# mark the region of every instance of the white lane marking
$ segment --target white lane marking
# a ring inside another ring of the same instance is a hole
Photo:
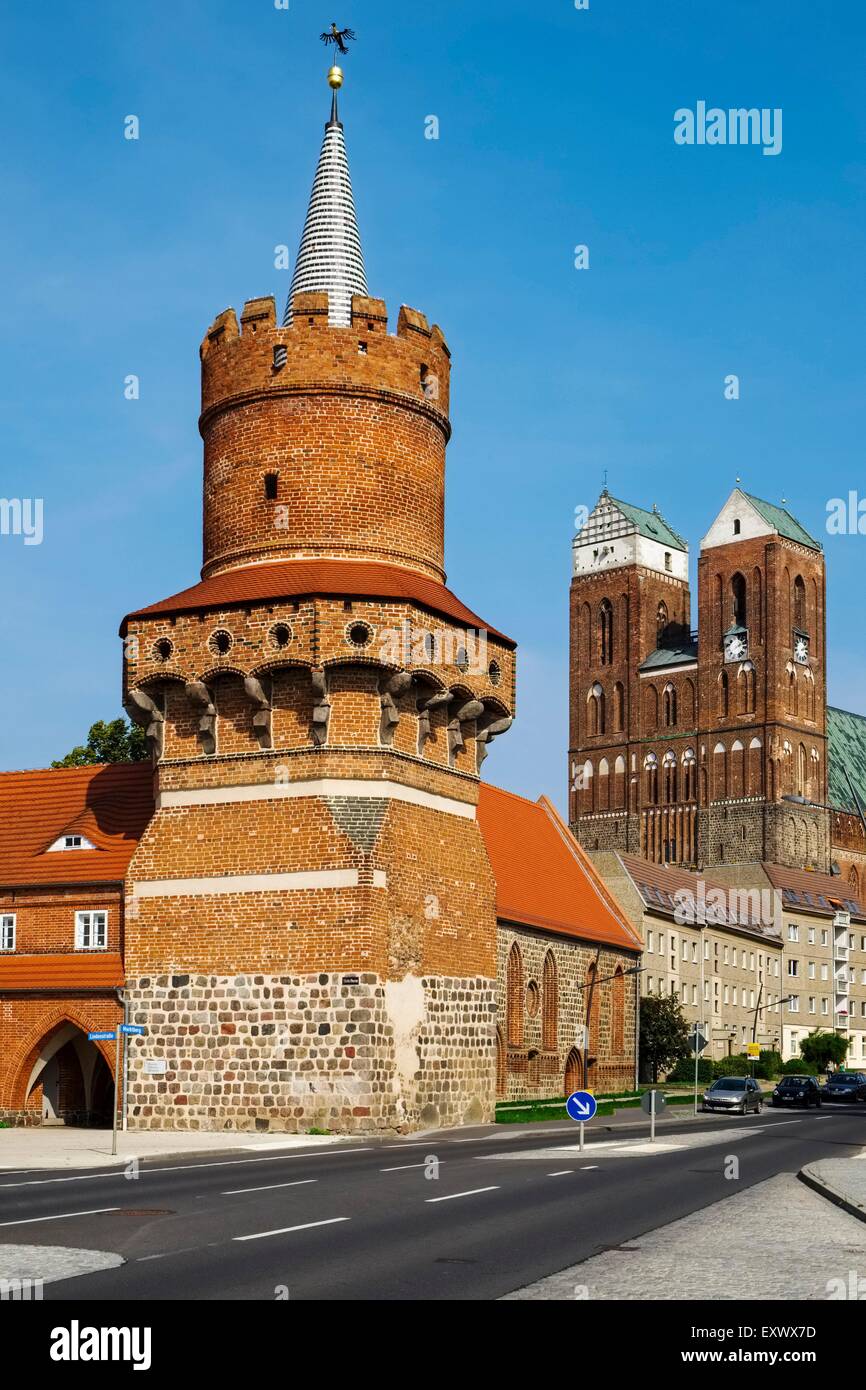
[[[436,1203],[474,1195],[499,1189],[499,1185],[490,1186],[447,1195],[435,1198],[425,1199],[427,1203]]]
[[[581,1171],[597,1170],[599,1166],[594,1164],[592,1165],[582,1165]]]
[[[567,1175],[572,1175],[575,1170],[559,1170],[554,1172],[549,1173],[548,1176],[553,1177]]]
[[[405,1171],[411,1169],[425,1168],[427,1165],[425,1161],[421,1163],[418,1163],[385,1168],[378,1170],[382,1173],[387,1173]]]
[[[144,1167],[140,1173],[150,1176],[173,1172],[185,1171],[226,1166],[236,1166],[257,1163],[284,1161],[295,1158],[310,1156],[309,1151],[305,1154],[298,1153],[274,1155],[262,1158],[229,1160],[163,1167]],[[91,1180],[95,1180],[99,1178],[124,1177],[126,1172],[107,1171],[103,1170],[95,1173],[71,1177],[37,1180],[24,1183],[0,1183],[0,1188],[11,1188],[34,1185],[46,1185],[65,1182]],[[333,1149],[317,1151],[317,1157],[331,1157],[370,1151],[370,1145],[362,1148],[348,1149]],[[132,1155],[123,1160],[125,1168],[132,1160]]]
[[[290,1182],[260,1186],[243,1189],[228,1190],[219,1195],[239,1195],[247,1193],[272,1190],[316,1183],[319,1180],[313,1179],[306,1180],[297,1180]]]
[[[244,1236],[232,1237],[234,1241],[242,1242],[290,1233],[343,1222],[352,1219],[345,1217],[337,1217],[303,1224]]]
[[[31,1224],[62,1219],[71,1219],[76,1217],[120,1211],[120,1207],[109,1207],[111,1208],[94,1209],[34,1218],[29,1218],[0,1223],[2,1227],[18,1226],[25,1224]]]

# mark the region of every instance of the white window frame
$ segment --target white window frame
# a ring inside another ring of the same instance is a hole
[[[108,943],[108,909],[89,909],[75,911],[75,949],[92,951],[99,950],[106,950]],[[88,943],[83,939],[88,932],[93,937],[99,933],[100,926],[102,938],[101,943],[91,939]],[[102,920],[98,925],[93,922],[94,917]]]
[[[17,913],[0,913],[0,951],[15,951],[17,935]]]

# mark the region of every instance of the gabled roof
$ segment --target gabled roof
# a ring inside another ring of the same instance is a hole
[[[655,649],[640,665],[638,671],[646,671],[696,663],[698,658],[698,648],[696,642],[690,640],[676,647]]]
[[[48,990],[52,992],[71,990],[101,990],[121,988],[124,983],[123,963],[120,954],[99,951],[70,954],[16,954],[0,956],[0,992],[17,991]]]
[[[630,854],[618,853],[617,857],[648,909],[673,917],[682,902],[699,904],[704,900],[708,920],[712,909],[713,925],[724,925],[779,940],[772,921],[762,921],[761,912],[754,912],[756,889],[734,884],[672,865],[659,865]],[[724,894],[725,908],[721,909],[711,895],[719,890]],[[677,898],[677,894],[689,894],[688,898]]]
[[[485,783],[481,785],[477,817],[496,881],[497,917],[509,922],[637,953],[642,946],[612,895],[608,891],[591,862],[546,798],[534,802]]]
[[[787,509],[760,499],[753,495],[744,492],[743,496],[754,506],[765,522],[782,536],[812,549],[822,550],[821,543],[811,536]]]
[[[659,511],[655,508],[649,511],[629,503],[624,502],[608,494],[604,491],[602,497],[607,495],[611,503],[621,511],[628,521],[635,525],[642,536],[679,550],[688,551],[687,543],[665,520]]]
[[[124,878],[130,858],[154,810],[152,766],[147,762],[0,773],[0,886],[58,883],[116,882]],[[49,847],[64,833],[82,833],[96,848],[49,852]]]
[[[204,580],[170,597],[129,614],[120,627],[123,636],[130,618],[245,605],[250,602],[319,596],[397,599],[411,602],[465,626],[484,630],[513,647],[515,643],[471,611],[444,585],[420,573],[396,566],[363,561],[331,559],[299,560],[272,563],[261,563],[227,571]]]
[[[829,706],[826,711],[826,722],[829,750],[828,766],[829,776],[829,804],[836,809],[866,815],[866,717]]]
[[[792,868],[772,863],[764,863],[762,867],[773,887],[780,891],[784,907],[791,909],[801,908],[830,916],[838,909],[846,910],[859,920],[866,920],[866,911],[848,881],[841,877]]]

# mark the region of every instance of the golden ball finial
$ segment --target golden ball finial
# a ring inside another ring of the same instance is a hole
[[[342,69],[337,65],[333,65],[328,72],[328,82],[330,87],[335,91],[341,88],[343,84],[344,77]]]

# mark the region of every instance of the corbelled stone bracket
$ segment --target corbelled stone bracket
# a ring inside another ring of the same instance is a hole
[[[441,707],[449,703],[451,698],[450,691],[437,691],[432,694],[427,693],[432,689],[426,681],[418,681],[421,686],[421,693],[417,702],[418,716],[418,755],[423,757],[426,743],[432,736],[430,714],[431,710]]]
[[[448,742],[449,764],[453,766],[456,755],[465,745],[463,734],[463,725],[474,721],[484,713],[484,706],[479,700],[471,699],[460,704],[448,724]],[[452,693],[451,699],[455,701],[461,699],[461,695]]]
[[[202,681],[193,681],[185,684],[185,693],[192,703],[201,708],[198,727],[198,737],[203,753],[212,756],[216,750],[216,711],[211,692]]]
[[[312,715],[312,734],[313,742],[318,746],[322,746],[327,742],[328,729],[331,707],[328,697],[326,671],[322,668],[312,668],[311,673],[311,680],[314,698],[314,705]]]
[[[396,702],[408,689],[412,682],[412,673],[405,671],[384,675],[380,680],[379,688],[381,709],[380,732],[380,743],[384,746],[392,746],[395,731],[399,722],[400,712]]]
[[[152,697],[140,690],[133,689],[128,692],[124,702],[124,707],[133,723],[144,729],[149,751],[157,761],[162,757],[164,745],[164,712]]]
[[[254,706],[253,723],[254,732],[262,749],[273,749],[272,718],[272,695],[271,684],[268,679],[268,691],[256,677],[247,676],[244,681],[245,693]]]
[[[510,728],[513,721],[513,716],[500,716],[495,718],[478,730],[476,735],[477,753],[477,767],[480,768],[489,751],[489,745],[494,738],[504,733]]]

